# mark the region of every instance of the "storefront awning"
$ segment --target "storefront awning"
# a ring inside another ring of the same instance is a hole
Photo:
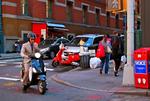
[[[61,28],[65,28],[65,25],[61,24],[48,23],[47,24],[48,27]]]
[[[65,25],[61,24],[47,23],[48,29],[50,29],[60,31],[65,31],[65,32],[70,30],[68,29],[67,28],[66,30]]]

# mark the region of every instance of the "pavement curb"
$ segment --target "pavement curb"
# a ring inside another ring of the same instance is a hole
[[[106,90],[100,90],[92,89],[88,88],[75,85],[72,83],[70,83],[66,81],[62,80],[58,78],[58,74],[54,74],[56,75],[51,76],[51,79],[57,82],[58,83],[68,86],[76,88],[81,89],[92,91],[106,92],[110,92]],[[111,91],[110,93],[112,93]]]
[[[54,74],[56,75],[51,76],[51,79],[56,82],[64,85],[76,88],[86,90],[92,91],[103,92],[111,93],[120,94],[135,95],[136,95],[140,96],[138,95],[143,96],[150,96],[150,91],[141,91],[139,92],[140,91],[136,92],[138,91],[133,91],[121,90],[115,89],[117,90],[113,90],[113,87],[112,90],[106,90],[98,89],[100,90],[89,88],[78,86],[72,83],[70,83],[64,80],[59,79],[58,74]]]

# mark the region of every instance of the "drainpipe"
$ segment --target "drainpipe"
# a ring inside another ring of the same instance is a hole
[[[0,45],[1,49],[0,47],[0,53],[3,53],[4,51],[4,36],[2,28],[2,0],[0,0]]]

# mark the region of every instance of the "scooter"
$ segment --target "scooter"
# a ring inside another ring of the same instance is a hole
[[[80,59],[79,53],[71,53],[65,54],[63,53],[65,49],[65,48],[62,44],[62,48],[61,46],[60,49],[56,55],[56,56],[52,61],[52,66],[55,67],[56,67],[61,64],[62,65],[76,65],[76,66],[80,64],[77,63]]]
[[[41,54],[39,53],[35,53],[33,57],[31,57],[31,67],[29,69],[29,82],[28,87],[32,86],[33,85],[37,85],[39,93],[41,94],[45,94],[46,90],[46,84],[47,86],[46,79],[46,66],[45,68],[44,63],[41,57]],[[24,71],[25,70],[22,70],[22,74],[21,76],[23,79]]]

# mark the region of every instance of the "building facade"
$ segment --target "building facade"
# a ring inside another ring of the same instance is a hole
[[[47,23],[47,22],[54,23],[58,24],[57,23],[65,25],[68,30],[69,28],[69,31],[65,34],[73,34],[94,33],[98,33],[102,34],[111,33],[116,30],[118,31],[122,30],[123,26],[123,18],[121,14],[111,14],[110,12],[106,12],[106,0],[1,0],[2,8],[2,33],[4,34],[0,34],[0,38],[2,38],[4,42],[1,42],[3,48],[0,52],[9,52],[13,51],[13,45],[16,40],[25,38],[28,32],[32,31],[32,26],[34,22],[38,22]]]

